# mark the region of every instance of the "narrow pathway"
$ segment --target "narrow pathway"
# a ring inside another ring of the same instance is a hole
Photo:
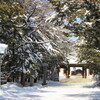
[[[17,86],[13,84],[9,85],[8,83],[8,85],[4,85],[0,91],[1,95],[0,93],[0,100],[100,100],[100,89],[98,88],[93,88],[93,84],[92,82],[90,83],[67,83],[53,82],[49,82],[47,86],[42,86],[38,84],[34,85],[36,86],[30,87],[26,87],[22,88]]]
[[[71,76],[70,78],[64,79],[60,79],[61,82],[66,83],[88,83],[94,81],[93,79],[87,78],[82,78],[82,76]]]

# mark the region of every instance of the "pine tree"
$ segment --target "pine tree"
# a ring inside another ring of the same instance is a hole
[[[24,18],[24,11],[22,7],[20,6],[19,2],[16,1],[18,0],[2,0],[4,1],[0,1],[0,28],[1,31],[0,36],[0,42],[4,43],[8,45],[7,51],[7,55],[5,55],[3,62],[3,66],[4,66],[6,71],[11,75],[14,75],[14,77],[17,77],[21,69],[20,65],[21,67],[22,65],[23,59],[21,59],[21,53],[19,56],[20,51],[19,53],[19,49],[23,48],[22,47],[21,44],[23,44],[23,38],[21,33],[24,23],[25,25]],[[23,51],[22,53],[24,54]]]
[[[60,22],[60,23],[62,22],[64,23],[65,21],[65,28],[69,29],[71,33],[75,33],[75,35],[83,38],[85,42],[86,43],[82,45],[80,49],[80,60],[84,60],[88,63],[94,66],[90,67],[92,68],[96,71],[100,71],[98,70],[99,68],[99,57],[100,45],[99,47],[100,43],[100,1],[98,0],[76,0],[78,1],[72,0],[59,0],[61,1],[57,0],[49,0],[53,5],[55,10],[58,12],[57,17],[54,19],[58,20],[56,21],[57,23],[59,18],[61,19]],[[58,24],[59,26],[59,23]]]
[[[42,1],[39,1],[35,0],[31,2],[30,0],[26,0],[26,2],[23,2],[19,3],[19,0],[4,0],[6,1],[1,1],[0,12],[1,10],[1,27],[0,25],[1,32],[0,37],[1,35],[1,42],[5,43],[8,45],[7,54],[4,58],[3,64],[8,72],[8,73],[12,73],[11,74],[14,79],[17,75],[19,77],[21,74],[21,82],[24,86],[25,84],[25,79],[24,75],[29,76],[34,79],[37,77],[40,65],[44,56],[43,52],[44,53],[51,55],[55,55],[55,52],[53,51],[62,52],[59,47],[56,40],[60,41],[60,37],[61,38],[63,39],[64,35],[60,35],[59,32],[63,33],[61,29],[62,28],[52,26],[52,23],[49,23],[48,17],[51,11],[50,6],[48,3],[42,3]],[[36,5],[38,6],[39,4],[39,7],[36,7]],[[52,41],[52,42],[49,41],[53,40]],[[22,1],[24,0],[20,0]],[[5,10],[4,8],[5,6]]]

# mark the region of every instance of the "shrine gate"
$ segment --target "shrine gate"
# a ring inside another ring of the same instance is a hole
[[[73,67],[74,68],[75,67],[79,68],[77,67],[81,67],[82,69],[82,78],[86,78],[90,75],[89,68],[88,70],[85,66],[84,68],[85,64],[69,64],[68,67],[63,66],[59,67],[64,69],[64,74],[66,74],[66,78],[70,78],[70,74],[71,74],[70,68]]]

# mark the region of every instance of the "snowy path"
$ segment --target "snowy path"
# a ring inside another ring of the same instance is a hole
[[[22,88],[18,87],[14,84],[10,84],[10,85],[8,84],[3,86],[1,90],[0,88],[0,100],[100,100],[100,89],[98,88],[92,88],[92,83],[85,84],[81,83],[83,84],[73,83],[63,83],[55,82],[51,82],[47,85],[49,86],[42,86],[38,84],[36,86],[30,87],[26,87]]]

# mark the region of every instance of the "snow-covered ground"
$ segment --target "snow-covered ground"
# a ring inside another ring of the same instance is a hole
[[[9,83],[4,85],[0,88],[0,100],[100,100],[100,89],[98,88],[93,88],[93,82],[91,83],[84,83],[86,84],[82,83],[81,84],[79,83],[67,83],[53,82],[49,81],[47,86],[42,86],[39,84],[35,84],[35,86],[31,87],[20,87],[16,84],[12,83],[13,84]]]

